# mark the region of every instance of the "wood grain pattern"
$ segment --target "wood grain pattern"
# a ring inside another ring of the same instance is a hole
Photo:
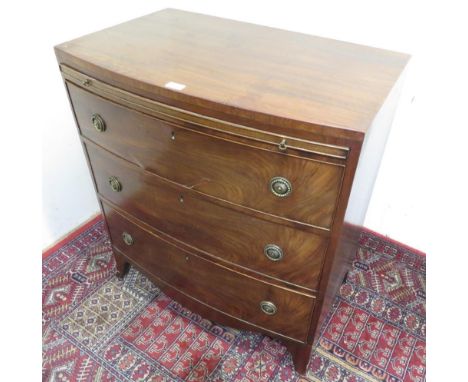
[[[283,280],[314,290],[318,283],[323,259],[328,241],[326,237],[255,219],[226,207],[215,205],[197,197],[192,190],[182,187],[146,172],[90,143],[86,145],[99,194],[129,213],[160,231],[212,255],[228,261]],[[274,263],[265,257],[263,252],[265,244],[275,244],[281,247],[285,254],[283,260]],[[108,178],[115,175],[122,183],[122,191],[114,192],[109,185]]]
[[[193,298],[173,288],[159,278],[150,274],[142,267],[128,258],[121,252],[117,248],[113,248],[114,253],[117,253],[129,261],[133,267],[144,273],[151,280],[167,295],[190,311],[214,322],[242,330],[251,331],[257,331],[263,333],[272,337],[281,339],[289,348],[293,349],[292,354],[293,357],[299,357],[296,350],[302,348],[306,351],[309,346],[297,340],[258,326],[230,315],[219,310],[215,309],[211,306],[206,304],[202,301]]]
[[[111,84],[153,99],[163,99],[170,104],[180,103],[191,108],[198,106],[208,113],[219,112],[265,123],[269,125],[289,125],[291,129],[304,130],[324,136],[343,136],[360,141],[408,60],[408,55],[338,41],[186,12],[168,9],[56,46],[56,53],[59,61]],[[187,87],[179,92],[167,89],[165,85],[171,81],[183,84]],[[292,124],[287,121],[301,121],[302,125]]]
[[[349,147],[338,146],[310,140],[300,139],[293,136],[264,131],[253,128],[248,125],[239,124],[201,114],[143,97],[125,90],[105,83],[97,79],[64,65],[60,65],[62,76],[68,83],[73,84],[101,97],[132,109],[165,121],[177,123],[189,128],[204,132],[214,136],[226,137],[230,139],[242,137],[247,138],[247,142],[256,141],[258,146],[274,152],[278,152],[278,146],[282,140],[286,139],[286,149],[283,153],[298,155],[310,154],[313,159],[314,155],[326,157],[326,158],[346,159],[349,151]]]
[[[312,345],[354,254],[360,226],[363,222],[384,147],[401,83],[401,75],[410,56],[403,54],[180,11],[166,10],[56,46],[55,51],[69,94],[96,189],[111,232],[119,273],[123,274],[130,263],[145,272],[171,296],[191,309],[219,323],[263,332],[286,340],[298,372],[305,372]],[[293,181],[293,192],[289,199],[278,200],[267,192],[269,178],[282,175]],[[253,307],[264,296],[275,299],[281,307],[281,313],[267,319]],[[271,262],[262,254],[266,243],[278,244],[286,253],[283,261]],[[90,123],[91,113],[101,113],[109,127],[104,134],[95,132]],[[137,240],[133,246],[123,246],[120,232],[130,229]],[[110,176],[116,176],[123,183],[121,192],[112,192],[107,181]],[[278,151],[278,143],[286,137],[292,144],[285,152]],[[166,88],[168,81],[180,82],[186,87],[179,91]],[[240,300],[240,305],[228,305],[227,301]]]
[[[161,279],[175,289],[191,297],[209,304],[214,308],[245,321],[300,341],[305,341],[307,336],[307,325],[297,325],[296,322],[308,322],[313,309],[314,297],[301,294],[244,276],[187,252],[183,251],[133,224],[111,209],[104,204],[104,209],[113,245],[133,262],[144,268],[146,272]],[[260,306],[261,301],[271,301],[277,306],[277,312],[273,315],[267,315],[261,311]],[[129,233],[134,241],[132,245],[128,245],[123,242],[122,237],[123,232]],[[238,290],[244,290],[241,295]]]
[[[210,195],[265,212],[324,228],[330,228],[340,188],[343,170],[342,166],[304,159],[278,153],[273,153],[250,146],[201,134],[136,112],[109,102],[77,88],[69,83],[68,87],[80,128],[82,134],[105,148],[125,158],[147,170],[191,188]],[[269,180],[276,176],[286,177],[292,184],[293,190],[289,197],[279,198],[270,191]],[[105,120],[106,128],[105,132],[98,132],[92,125],[91,118],[94,113],[98,113]]]

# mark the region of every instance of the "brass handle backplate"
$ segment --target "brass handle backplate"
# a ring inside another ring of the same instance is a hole
[[[106,130],[106,126],[105,122],[102,117],[98,114],[93,114],[91,119],[94,127],[98,132],[103,132]]]
[[[122,233],[122,238],[125,244],[130,246],[131,245],[134,243],[134,239],[133,238],[129,233],[125,232]]]
[[[278,261],[282,259],[284,255],[282,250],[278,245],[272,244],[266,244],[264,248],[264,254],[269,260],[274,261]]]
[[[113,191],[118,192],[120,192],[122,189],[122,185],[118,179],[118,178],[114,176],[110,176],[108,180],[111,187]]]
[[[292,186],[290,182],[290,181],[283,177],[273,177],[270,181],[270,189],[273,194],[278,197],[285,197],[292,193]]]
[[[261,301],[260,303],[260,307],[263,313],[267,314],[268,315],[272,315],[276,314],[277,310],[277,308],[275,304],[269,301]]]

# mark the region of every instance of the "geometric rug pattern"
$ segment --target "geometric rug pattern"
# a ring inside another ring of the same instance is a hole
[[[362,232],[359,249],[351,269],[321,330],[321,337],[311,356],[306,377],[298,376],[294,370],[290,355],[281,342],[257,333],[241,331],[219,325],[196,315],[162,293],[143,275],[132,267],[123,281],[117,278],[109,239],[101,219],[56,248],[43,259],[43,381],[73,382],[118,381],[164,382],[173,381],[270,381],[303,382],[307,381],[342,382],[425,382],[426,321],[425,316],[425,255],[367,230]]]

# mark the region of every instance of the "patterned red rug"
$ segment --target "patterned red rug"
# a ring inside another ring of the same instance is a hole
[[[320,343],[311,356],[306,379],[297,376],[293,370],[290,355],[281,343],[256,333],[242,332],[217,325],[189,311],[160,292],[152,283],[133,268],[122,282],[117,279],[110,245],[102,220],[96,220],[47,252],[43,262],[43,381],[50,381],[246,381],[274,381],[413,382],[425,380],[425,258],[423,254],[368,231],[362,232],[361,245],[352,270],[342,287],[326,324],[322,327]]]

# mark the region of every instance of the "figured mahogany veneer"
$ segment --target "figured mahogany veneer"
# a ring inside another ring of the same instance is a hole
[[[308,334],[307,325],[296,326],[297,321],[305,323],[309,321],[314,302],[314,297],[292,291],[242,275],[179,248],[132,223],[121,215],[104,204],[104,210],[107,220],[113,245],[130,260],[153,276],[186,295],[210,306],[224,313],[278,334],[305,342]],[[277,308],[277,313],[272,317],[262,312],[258,304],[263,301],[273,301]],[[130,233],[134,242],[130,245],[125,244],[122,238],[122,232]],[[248,293],[239,294],[239,290],[248,290]]]
[[[316,290],[328,240],[326,236],[293,228],[252,217],[248,214],[233,210],[227,205],[223,206],[210,202],[210,198],[205,198],[192,190],[145,171],[107,152],[88,142],[86,146],[95,178],[97,190],[100,196],[156,229],[211,255],[230,262],[312,290]],[[281,247],[284,253],[283,260],[273,262],[264,255],[264,246],[272,243]],[[122,190],[118,192],[113,191],[108,181],[109,177],[117,177],[122,185]]]
[[[175,10],[164,10],[57,46],[55,50],[95,186],[112,241],[118,271],[121,277],[132,263],[173,298],[202,315],[219,323],[262,332],[282,339],[292,354],[297,372],[305,373],[310,351],[356,250],[359,227],[363,222],[402,83],[402,74],[409,57],[404,54]],[[279,177],[274,192],[292,191],[281,197],[272,192],[270,181]]]
[[[69,84],[68,88],[75,105],[75,112],[82,134],[88,138],[145,169],[206,194],[261,211],[326,229],[330,228],[341,184],[344,165],[323,162],[324,160],[303,159],[277,150],[273,153],[257,147],[255,141],[244,143],[236,143],[232,140],[221,139],[201,133],[133,111],[100,98]],[[294,185],[291,195],[280,202],[269,190],[269,180],[276,176],[283,176]],[[105,120],[107,128],[104,135],[94,129],[90,116],[96,112]],[[128,126],[132,126],[132,134],[128,134]]]

